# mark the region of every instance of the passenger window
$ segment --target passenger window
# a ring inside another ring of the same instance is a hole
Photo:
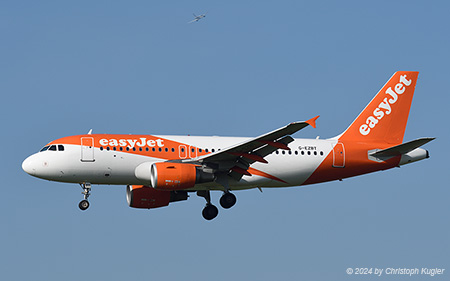
[[[205,152],[208,153],[208,149],[205,149]]]
[[[202,149],[200,147],[199,150],[200,154],[202,151]]]
[[[181,148],[181,152],[185,152],[185,149],[183,148]]]
[[[165,148],[165,152],[168,152],[168,148]]]
[[[58,151],[64,151],[64,146],[62,145],[58,145]]]
[[[175,149],[173,148],[170,150],[173,152],[175,152]]]
[[[56,151],[57,150],[56,145],[51,145],[53,146],[50,146],[49,150],[52,151]]]

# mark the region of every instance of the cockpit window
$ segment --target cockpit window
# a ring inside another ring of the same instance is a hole
[[[49,146],[46,146],[44,147],[39,151],[42,152],[48,150]]]
[[[65,150],[64,145],[59,144],[57,145],[48,145],[44,147],[39,151],[42,152],[49,150],[47,151],[63,151]]]

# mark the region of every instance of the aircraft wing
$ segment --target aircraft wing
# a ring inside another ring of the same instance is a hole
[[[294,140],[290,135],[310,125],[315,128],[315,122],[319,115],[307,121],[293,122],[281,128],[244,142],[210,154],[191,159],[185,160],[182,162],[193,162],[206,165],[217,171],[229,172],[230,171],[235,175],[234,177],[238,179],[244,175],[249,175],[251,174],[247,171],[250,165],[255,162],[267,163],[267,161],[263,158],[278,149],[283,149],[290,150],[287,145]]]

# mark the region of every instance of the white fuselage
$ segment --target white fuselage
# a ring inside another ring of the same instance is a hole
[[[138,179],[135,174],[136,167],[146,162],[157,162],[166,161],[166,159],[132,153],[125,151],[113,150],[113,147],[106,146],[101,148],[94,146],[87,162],[83,160],[83,146],[72,144],[61,144],[65,147],[63,151],[54,151],[48,150],[34,154],[25,160],[23,164],[24,170],[37,177],[54,181],[76,183],[88,182],[94,184],[123,185],[149,185],[149,182]],[[274,177],[270,178],[260,175],[244,176],[238,181],[229,182],[232,189],[246,189],[256,187],[281,187],[302,185],[330,153],[337,142],[336,140],[302,139],[296,139],[288,145],[291,150],[279,150],[265,157],[267,164],[256,162],[250,167]],[[154,136],[184,144],[187,150],[182,153],[180,147],[176,147],[180,159],[185,158],[195,158],[198,150],[191,152],[190,147],[202,148],[202,151],[217,151],[245,141],[250,138],[230,137],[205,137],[183,136]],[[224,189],[221,185],[214,182],[194,186],[196,190],[205,188],[210,189]],[[56,140],[54,144],[59,145]]]

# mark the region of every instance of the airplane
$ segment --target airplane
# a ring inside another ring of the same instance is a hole
[[[193,14],[195,18],[193,19],[195,20],[193,20],[187,23],[189,23],[198,22],[199,20],[205,17],[206,17],[206,13],[198,16],[197,16],[194,14]]]
[[[211,203],[211,190],[224,192],[219,201],[222,208],[228,209],[235,205],[237,198],[232,192],[240,190],[300,186],[338,180],[392,168],[429,158],[429,152],[421,147],[435,138],[420,138],[403,143],[404,134],[419,72],[399,71],[394,74],[345,131],[338,136],[326,139],[294,139],[291,135],[309,126],[316,127],[317,116],[306,121],[294,122],[273,131],[253,138],[235,137],[92,134],[92,130],[87,134],[64,137],[50,142],[39,151],[25,159],[22,164],[23,170],[32,176],[51,181],[81,184],[84,198],[79,204],[80,210],[86,210],[90,205],[88,199],[93,184],[126,185],[126,194],[128,205],[133,208],[150,209],[167,206],[171,203],[188,199],[190,193],[195,193],[207,201],[201,215],[207,220],[213,220],[218,214],[218,208]]]

